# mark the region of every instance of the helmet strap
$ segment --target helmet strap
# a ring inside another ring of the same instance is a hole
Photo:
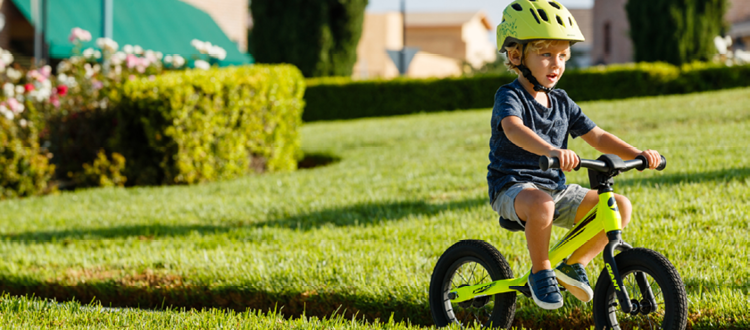
[[[555,88],[555,86],[548,88],[540,84],[536,78],[533,75],[528,67],[522,64],[516,66],[521,72],[526,79],[533,85],[533,89],[538,92],[541,91],[548,94]],[[525,55],[526,43],[524,43],[522,47],[522,62]]]

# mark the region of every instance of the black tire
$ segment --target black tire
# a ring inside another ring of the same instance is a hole
[[[655,310],[648,310],[634,315],[622,311],[618,302],[609,274],[606,269],[602,271],[596,284],[593,301],[593,313],[596,329],[670,329],[681,330],[686,328],[687,322],[687,297],[684,285],[676,269],[664,256],[652,250],[640,248],[636,248],[619,254],[614,258],[631,301],[637,301],[641,307],[645,301],[636,281],[636,273],[643,272],[652,290],[657,305]]]
[[[496,280],[513,278],[512,270],[506,260],[492,245],[480,240],[463,240],[448,248],[439,259],[432,274],[429,292],[429,301],[433,320],[438,327],[443,327],[453,323],[466,327],[478,325],[486,327],[508,329],[511,325],[515,312],[516,292],[512,292],[476,298],[472,300],[458,304],[451,303],[447,293],[457,287],[491,282]]]

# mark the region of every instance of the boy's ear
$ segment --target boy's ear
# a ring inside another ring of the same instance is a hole
[[[511,63],[516,66],[520,65],[522,61],[521,55],[520,51],[516,49],[512,49],[507,52],[508,58]]]

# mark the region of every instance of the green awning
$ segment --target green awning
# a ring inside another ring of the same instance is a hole
[[[121,48],[127,44],[140,46],[144,49],[149,49],[167,54],[178,54],[189,60],[200,53],[190,44],[193,39],[210,42],[225,49],[227,54],[221,65],[236,65],[253,63],[252,57],[239,51],[237,45],[232,42],[208,14],[188,4],[178,0],[113,0],[113,38]],[[50,57],[59,59],[70,57],[73,53],[73,44],[68,41],[71,30],[76,27],[89,31],[92,35],[92,40],[83,44],[84,49],[89,47],[96,48],[96,39],[102,36],[102,0],[48,0],[48,17],[46,39],[49,45]],[[25,17],[34,25],[31,18],[31,0],[12,0]]]

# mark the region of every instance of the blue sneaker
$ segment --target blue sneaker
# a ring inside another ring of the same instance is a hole
[[[593,291],[589,284],[586,272],[582,265],[578,263],[571,265],[569,265],[564,262],[555,268],[555,273],[561,284],[572,294],[578,299],[584,302],[587,302],[591,300],[593,296]]]
[[[528,281],[531,291],[533,299],[537,305],[544,309],[550,310],[559,308],[563,306],[563,299],[558,287],[558,283],[556,279],[554,270],[541,270],[535,274],[533,273],[529,275]]]

